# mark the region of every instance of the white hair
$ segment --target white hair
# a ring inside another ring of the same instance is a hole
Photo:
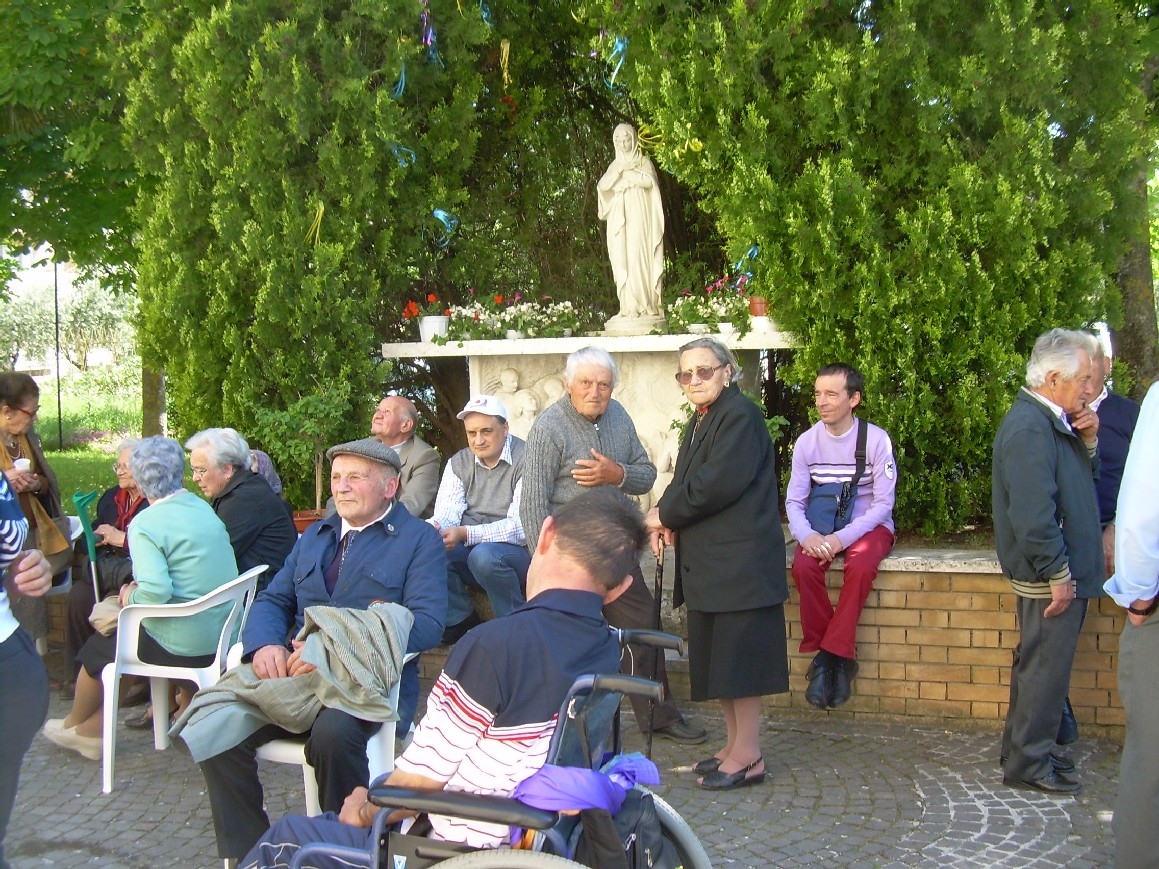
[[[1056,328],[1041,335],[1036,341],[1026,369],[1026,385],[1031,388],[1038,388],[1044,385],[1050,372],[1056,372],[1065,380],[1072,380],[1078,375],[1080,368],[1080,355],[1083,351],[1093,360],[1099,349],[1098,339],[1086,332]]]
[[[603,368],[610,371],[612,388],[614,389],[618,382],[618,368],[612,356],[604,349],[592,345],[575,351],[568,356],[563,374],[564,381],[569,386],[571,385],[577,368],[586,365],[591,365]]]
[[[204,449],[213,465],[220,467],[228,465],[236,469],[250,469],[250,449],[244,438],[233,428],[210,428],[197,433],[186,441],[185,446],[186,450]]]

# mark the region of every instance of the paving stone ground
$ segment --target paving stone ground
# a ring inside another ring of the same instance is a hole
[[[989,731],[954,731],[848,719],[838,713],[768,718],[763,742],[769,775],[761,785],[714,794],[698,789],[690,765],[724,742],[724,725],[714,704],[690,705],[687,711],[710,730],[709,744],[689,747],[658,739],[653,752],[665,782],[657,790],[691,824],[717,867],[886,866],[1028,867],[1112,865],[1113,850],[1110,820],[1116,789],[1119,749],[1112,743],[1082,739],[1069,749],[1085,789],[1076,799],[1004,787],[997,763],[997,734]],[[5,845],[14,867],[109,867],[115,869],[218,866],[203,779],[180,742],[165,752],[153,752],[151,733],[119,728],[115,791],[110,795],[100,794],[100,765],[37,738],[25,761],[18,802]],[[297,767],[262,764],[270,816],[303,809],[301,777]],[[643,747],[627,716],[626,748]],[[63,717],[68,705],[54,698],[50,716]]]

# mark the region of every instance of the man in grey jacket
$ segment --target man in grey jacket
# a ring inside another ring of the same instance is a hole
[[[1037,340],[1027,366],[1026,383],[1002,423],[993,446],[992,501],[998,559],[1016,594],[1020,642],[1011,673],[1010,699],[1001,746],[1005,784],[1057,794],[1075,794],[1081,785],[1067,774],[1074,771],[1073,761],[1052,753],[1087,598],[1097,595],[1105,574],[1099,513],[1094,484],[1098,465],[1097,446],[1098,416],[1087,406],[1101,385],[1093,376],[1092,365],[1097,339],[1086,333],[1053,328]]]
[[[527,437],[520,515],[529,550],[534,552],[541,526],[552,511],[590,488],[613,485],[629,495],[643,495],[653,487],[657,472],[638,436],[634,425],[625,408],[611,397],[617,381],[617,366],[611,355],[599,347],[585,347],[569,355],[564,372],[565,394],[536,419]],[[708,739],[704,729],[687,724],[670,697],[663,657],[645,647],[632,647],[632,659],[624,663],[624,672],[632,672],[632,660],[636,663],[636,675],[653,678],[653,657],[656,665],[655,678],[665,686],[666,700],[654,710],[654,734],[695,745]],[[637,567],[630,589],[603,611],[611,625],[624,629],[653,628],[654,599]],[[646,731],[649,725],[647,702],[633,700],[638,725]]]

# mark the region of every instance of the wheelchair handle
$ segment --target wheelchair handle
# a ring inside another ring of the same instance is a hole
[[[686,652],[686,641],[681,637],[656,630],[638,629],[613,629],[622,648],[626,645],[631,644],[647,646],[655,648],[676,651],[682,658]]]
[[[405,809],[466,819],[539,830],[549,829],[559,821],[558,812],[537,809],[511,798],[493,795],[483,795],[452,791],[440,791],[408,788],[379,784],[369,789],[368,798],[371,803],[381,807]]]
[[[663,686],[654,681],[638,677],[619,674],[593,675],[591,685],[592,690],[601,690],[611,692],[617,692],[630,696],[640,697],[646,700],[651,699],[658,703],[664,702]]]

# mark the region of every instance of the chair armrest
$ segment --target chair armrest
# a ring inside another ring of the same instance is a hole
[[[457,791],[414,789],[379,784],[369,790],[368,800],[376,806],[404,809],[451,816],[460,818],[539,830],[548,829],[560,819],[558,813],[534,808],[512,798],[494,795],[471,794]]]

